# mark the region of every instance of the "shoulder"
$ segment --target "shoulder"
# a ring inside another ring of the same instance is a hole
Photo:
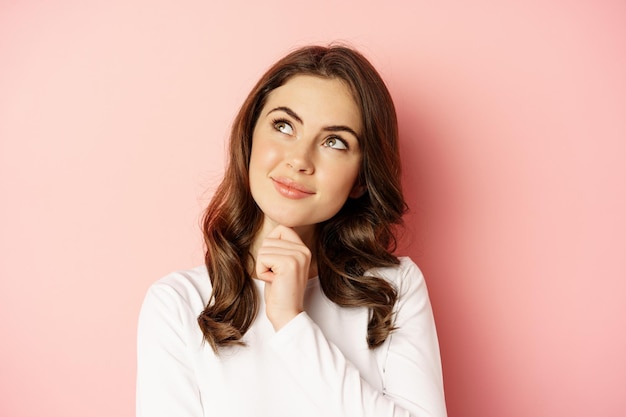
[[[369,272],[370,273],[385,279],[395,286],[399,289],[408,285],[410,286],[421,285],[424,283],[424,278],[422,272],[411,258],[405,256],[398,258],[400,264],[389,267],[377,268]]]
[[[143,304],[150,303],[165,304],[168,308],[177,307],[185,307],[195,313],[201,312],[205,307],[211,295],[211,283],[205,266],[200,266],[195,268],[173,272],[165,276],[152,284],[149,288]]]
[[[371,271],[372,274],[388,281],[398,291],[398,301],[396,307],[400,307],[409,300],[414,300],[411,302],[417,302],[420,304],[428,303],[428,293],[423,273],[417,265],[410,257],[399,257],[399,264],[391,267],[377,268]]]

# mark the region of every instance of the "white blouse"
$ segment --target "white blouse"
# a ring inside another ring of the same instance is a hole
[[[224,348],[217,356],[205,341],[196,320],[210,299],[211,285],[205,266],[170,274],[151,286],[141,309],[138,332],[137,417],[198,417],[202,416],[271,417],[369,416],[376,417],[423,416],[446,417],[439,349],[431,307],[422,273],[409,258],[400,258],[400,265],[371,271],[376,275],[386,279],[396,287],[399,295],[395,310],[395,330],[382,345],[373,350],[368,348],[366,338],[369,313],[366,308],[345,308],[337,306],[325,297],[316,278],[309,280],[305,298],[305,310],[276,333],[266,316],[262,295],[259,314],[243,339],[247,346]],[[263,281],[255,280],[259,294],[263,294]]]

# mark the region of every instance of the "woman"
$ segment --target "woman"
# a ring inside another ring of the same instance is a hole
[[[140,313],[138,341],[137,416],[161,416],[446,416],[440,362],[434,322],[422,274],[410,259],[395,257],[394,228],[400,224],[405,205],[401,191],[396,117],[393,102],[379,74],[363,56],[350,48],[311,46],[292,52],[269,69],[255,86],[236,117],[230,138],[229,159],[225,176],[206,211],[203,225],[206,247],[205,266],[168,275],[150,288]]]

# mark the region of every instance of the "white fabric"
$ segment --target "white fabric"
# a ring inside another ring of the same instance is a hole
[[[368,313],[366,308],[341,308],[324,297],[317,278],[309,280],[305,301],[305,310],[276,333],[265,315],[263,303],[255,321],[244,337],[247,346],[223,349],[218,357],[204,340],[196,320],[211,295],[211,286],[205,266],[171,274],[150,286],[140,313],[138,335],[137,417],[198,417],[202,416],[237,417],[300,417],[365,416],[378,417],[421,416],[446,417],[439,350],[433,317],[423,276],[417,266],[408,258],[401,258],[400,266],[375,270],[375,275],[388,279],[399,291],[395,324],[398,329],[377,349],[369,350],[366,340]],[[263,282],[255,280],[259,295],[263,294]]]

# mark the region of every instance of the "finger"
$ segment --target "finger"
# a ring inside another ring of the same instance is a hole
[[[255,266],[255,271],[257,278],[268,283],[274,282],[273,281],[275,274],[273,269],[275,262],[269,259],[262,260],[258,260]]]
[[[300,238],[296,232],[291,228],[281,225],[277,225],[265,238],[270,238],[290,241],[295,243],[304,244]]]
[[[269,254],[273,253],[280,254],[295,254],[299,253],[307,255],[311,252],[306,245],[282,240],[271,239],[271,240],[264,241],[258,250],[258,256],[265,254]]]
[[[311,257],[311,250],[304,244],[280,239],[270,238],[265,238],[257,252],[257,257],[262,257],[267,255],[276,254],[274,255],[294,256],[302,262],[307,262]]]
[[[261,275],[266,276],[268,279],[276,275],[285,274],[298,276],[308,271],[308,258],[306,254],[296,251],[285,251],[281,253],[272,252],[262,253],[260,250],[255,267],[256,274],[261,278]],[[271,273],[270,276],[266,274]]]
[[[294,248],[302,246],[302,244],[301,244],[287,240],[280,239],[274,238],[265,238],[262,242],[260,247],[268,247],[287,248],[291,247]]]
[[[262,251],[260,248],[257,258],[255,269],[258,277],[263,279],[272,280],[274,276],[290,271],[295,272],[299,270],[298,266],[306,262],[306,256],[300,252],[294,251],[283,251],[277,254],[276,250],[268,250]]]

